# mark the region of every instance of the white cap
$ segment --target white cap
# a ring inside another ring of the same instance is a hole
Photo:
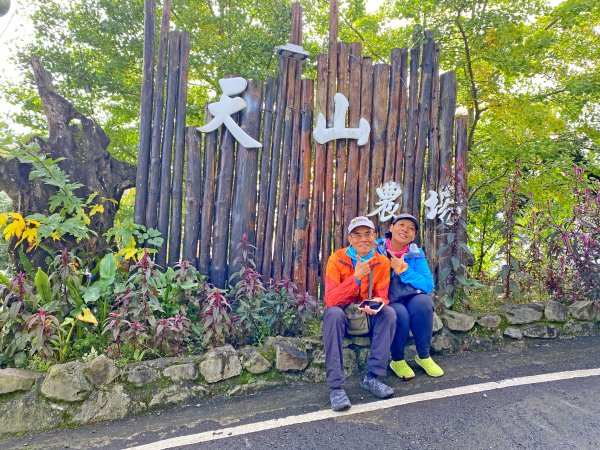
[[[363,226],[370,228],[374,230],[376,228],[371,220],[364,216],[358,216],[351,220],[348,226],[348,233],[351,233],[355,228]]]

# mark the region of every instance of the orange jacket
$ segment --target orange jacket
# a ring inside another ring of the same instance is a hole
[[[324,298],[326,307],[338,306],[342,306],[361,301],[368,298],[369,275],[365,276],[361,281],[360,287],[354,279],[354,269],[351,258],[346,253],[347,247],[335,252],[328,260],[325,278],[325,293]],[[373,298],[378,297],[382,298],[387,306],[389,303],[388,296],[388,292],[390,280],[390,260],[385,256],[375,252],[372,260],[373,286],[372,294]]]

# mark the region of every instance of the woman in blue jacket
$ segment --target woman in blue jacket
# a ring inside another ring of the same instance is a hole
[[[397,376],[406,380],[412,379],[416,375],[404,358],[404,349],[411,330],[416,345],[417,355],[415,362],[429,375],[433,377],[442,376],[444,372],[433,360],[430,355],[430,347],[433,331],[433,322],[434,304],[432,299],[429,295],[434,288],[433,278],[423,251],[413,242],[419,229],[419,221],[413,216],[405,212],[394,217],[385,239],[378,239],[377,244],[377,251],[382,254],[387,255],[391,262],[391,275],[389,293],[390,306],[397,312],[397,329],[391,347],[392,361],[389,366]]]

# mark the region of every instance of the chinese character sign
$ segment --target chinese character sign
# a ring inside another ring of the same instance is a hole
[[[207,124],[199,128],[200,131],[206,133],[216,130],[220,125],[225,125],[237,141],[246,148],[259,148],[263,145],[251,137],[232,119],[231,115],[240,111],[246,107],[247,103],[242,98],[237,96],[245,90],[247,86],[247,80],[240,77],[220,79],[219,84],[223,93],[219,101],[208,105],[208,109],[214,118]]]
[[[393,181],[390,181],[376,189],[376,192],[380,200],[376,203],[377,207],[375,210],[368,214],[368,216],[373,216],[378,214],[380,222],[385,222],[392,218],[398,210],[400,205],[396,201],[402,193],[402,190],[399,184]]]
[[[319,113],[317,120],[316,126],[313,132],[313,136],[317,143],[322,144],[335,139],[357,139],[360,146],[367,144],[370,132],[370,123],[365,119],[361,117],[358,128],[349,128],[345,127],[346,116],[349,105],[347,98],[341,92],[334,95],[334,115],[332,128],[326,128],[326,120],[323,114]]]
[[[455,205],[455,202],[452,198],[450,186],[447,186],[438,193],[431,190],[429,192],[429,198],[423,203],[427,210],[426,218],[433,221],[437,216],[442,223],[451,224],[451,212]]]

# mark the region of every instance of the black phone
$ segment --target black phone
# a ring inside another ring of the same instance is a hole
[[[383,302],[374,301],[368,300],[363,300],[359,305],[359,309],[364,309],[367,305],[373,311],[377,312],[383,308],[384,304]]]

